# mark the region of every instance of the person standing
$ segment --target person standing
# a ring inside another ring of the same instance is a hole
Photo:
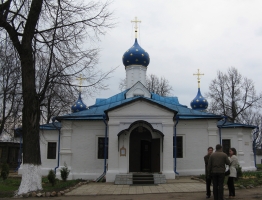
[[[207,170],[209,158],[210,156],[213,152],[213,147],[208,147],[207,151],[207,155],[204,156],[205,168],[206,185],[206,198],[210,198],[211,194],[211,192],[210,188],[212,180],[211,176],[208,176],[208,170]]]
[[[210,156],[208,164],[208,175],[209,177],[212,176],[213,184],[213,190],[214,200],[223,200],[224,192],[224,190],[223,185],[225,177],[225,165],[229,165],[230,163],[230,161],[227,155],[222,150],[222,146],[219,144],[217,144],[216,147],[216,151],[212,154]]]
[[[229,153],[230,159],[229,157],[230,162],[230,166],[229,168],[230,172],[227,183],[229,192],[229,198],[235,198],[235,193],[234,180],[237,176],[237,169],[236,169],[238,165],[239,165],[237,155],[236,157],[237,153],[237,152],[235,148],[231,148],[229,149]]]

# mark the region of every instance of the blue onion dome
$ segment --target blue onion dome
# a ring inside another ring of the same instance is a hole
[[[87,106],[83,103],[81,96],[81,92],[80,91],[78,99],[71,108],[72,113],[79,112],[80,111],[87,110]]]
[[[137,41],[137,39],[136,37],[134,45],[129,49],[125,52],[122,58],[122,61],[125,67],[127,66],[134,65],[141,65],[147,67],[149,65],[150,59],[149,54],[142,48],[140,46]]]
[[[190,104],[192,109],[197,110],[206,110],[208,107],[208,102],[202,95],[200,91],[200,88],[198,88],[198,92],[196,96],[191,102],[191,104]]]

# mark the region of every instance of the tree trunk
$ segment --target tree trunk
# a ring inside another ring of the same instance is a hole
[[[36,92],[35,81],[35,70],[34,66],[32,50],[31,46],[28,46],[20,55],[21,60],[22,72],[22,78],[23,100],[23,109],[22,113],[23,115],[22,119],[23,141],[23,164],[22,169],[23,171],[22,176],[22,180],[19,189],[18,194],[22,194],[31,191],[41,190],[42,189],[40,165],[41,165],[41,160],[39,138],[39,133],[40,111],[40,105],[38,96]]]

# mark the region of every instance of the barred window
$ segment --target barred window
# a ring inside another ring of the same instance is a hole
[[[175,150],[176,152],[176,157],[179,158],[183,158],[183,137],[181,136],[177,136],[176,139],[176,148],[174,148],[173,155],[173,159],[175,156]]]
[[[98,140],[98,159],[103,159],[105,158],[104,153],[104,149],[106,146],[106,159],[108,159],[108,137],[105,145],[105,138],[103,137],[99,137]]]
[[[48,159],[56,159],[56,152],[57,150],[56,149],[57,143],[55,142],[48,142],[47,158]]]
[[[229,154],[229,150],[231,147],[231,143],[230,139],[223,139],[222,142],[223,152],[227,154],[228,156]]]

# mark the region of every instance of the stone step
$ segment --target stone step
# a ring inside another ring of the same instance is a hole
[[[147,184],[154,184],[154,176],[151,174],[133,174],[133,184],[140,184],[138,185]]]

